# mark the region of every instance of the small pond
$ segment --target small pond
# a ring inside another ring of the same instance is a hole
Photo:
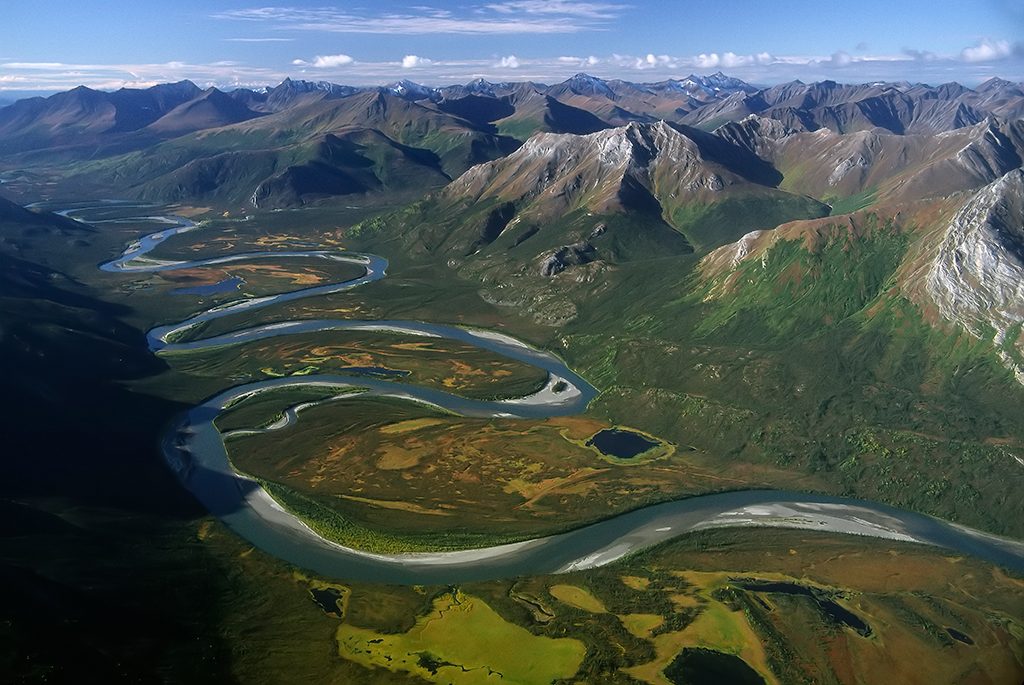
[[[947,627],[946,630],[950,637],[966,645],[974,645],[974,642],[972,638],[966,634],[953,628]]]
[[[623,429],[605,429],[595,434],[586,444],[595,447],[603,454],[622,459],[631,459],[648,450],[661,444],[635,432]]]
[[[344,595],[341,590],[329,587],[321,589],[310,588],[309,592],[314,602],[327,614],[338,618],[342,618],[342,611],[339,600],[343,599]]]

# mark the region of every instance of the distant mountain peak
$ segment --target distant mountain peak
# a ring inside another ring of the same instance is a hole
[[[357,88],[350,86],[336,84],[331,82],[322,80],[318,81],[311,81],[286,77],[277,87],[269,90],[283,89],[301,92],[315,92],[320,91],[334,95],[346,95],[356,91]]]
[[[992,77],[980,84],[976,89],[979,92],[983,92],[1011,87],[1019,87],[1019,84],[997,77]]]
[[[469,82],[465,87],[465,90],[472,93],[485,94],[492,94],[496,88],[506,88],[510,85],[506,82],[499,83],[491,82],[481,77]]]
[[[708,76],[703,76],[692,74],[683,79],[676,81],[683,89],[692,92],[700,92],[709,97],[717,95],[724,91],[728,93],[739,92],[749,93],[758,90],[743,80],[725,75],[722,71],[718,71]]]
[[[612,99],[616,96],[609,86],[607,81],[580,71],[564,82],[572,91],[582,95],[601,95]]]
[[[425,86],[407,79],[403,79],[385,86],[384,90],[399,97],[416,100],[432,98],[436,92],[436,89]]]

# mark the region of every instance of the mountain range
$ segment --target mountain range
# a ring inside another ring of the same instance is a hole
[[[720,73],[645,84],[577,75],[559,84],[474,82],[436,89],[405,81],[381,87],[356,87],[288,79],[270,89],[202,90],[189,81],[106,93],[81,87],[46,98],[29,98],[0,109],[0,152],[5,170],[33,171],[55,181],[55,192],[95,193],[112,186],[129,196],[164,202],[196,202],[268,208],[289,207],[347,197],[414,196],[441,187],[475,165],[504,157],[536,133],[589,134],[634,123],[667,123],[714,134],[775,166],[791,186],[800,175],[815,179],[804,192],[821,199],[856,195],[895,173],[874,171],[873,157],[882,157],[879,169],[908,161],[925,165],[944,141],[950,150],[975,126],[977,154],[965,152],[960,169],[948,173],[989,178],[979,165],[1006,170],[1012,163],[1017,133],[1006,128],[1024,113],[1024,86],[994,78],[971,90],[957,84],[880,83],[857,85],[794,82],[762,89]],[[828,171],[803,165],[809,152]],[[857,134],[861,137],[822,140],[825,130],[834,136]],[[951,139],[931,140],[933,135],[961,131]],[[988,129],[1000,140],[984,140]],[[946,186],[960,187],[960,175]]]
[[[108,93],[79,88],[47,98],[34,98],[0,109],[0,149],[4,149],[2,176],[57,194],[74,191],[78,197],[118,195],[162,203],[205,204],[224,209],[249,211],[346,201],[413,205],[354,226],[351,236],[407,258],[441,261],[482,285],[481,294],[494,302],[515,302],[549,325],[560,325],[578,315],[583,290],[600,287],[616,269],[656,257],[701,260],[710,283],[781,240],[799,239],[812,246],[824,226],[860,236],[868,216],[885,216],[915,235],[935,233],[923,246],[911,300],[974,333],[993,339],[1006,366],[1021,372],[1014,349],[1018,338],[1015,277],[1021,258],[1019,231],[1005,218],[1015,213],[1024,148],[1024,85],[993,78],[973,89],[954,84],[877,83],[854,85],[794,82],[762,89],[721,74],[641,85],[579,74],[559,84],[474,82],[435,89],[406,81],[372,89],[290,80],[266,89],[202,90],[190,82]],[[4,204],[3,214],[23,213],[22,228],[2,238],[16,249],[29,245],[32,232],[48,231],[73,245],[83,227],[57,218],[43,222],[13,205]]]

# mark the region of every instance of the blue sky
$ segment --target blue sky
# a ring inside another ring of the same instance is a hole
[[[55,0],[6,0],[0,35],[0,91],[58,91],[81,84],[106,89],[190,78],[202,86],[273,85],[286,76],[351,84],[385,83],[405,78],[433,85],[474,79],[559,81],[581,70],[605,78],[647,81],[720,71],[761,84],[830,78],[840,81],[905,80],[938,83],[956,79],[971,86],[991,76],[1024,81],[1024,0],[993,0],[913,2],[862,0],[855,2],[725,0],[702,2],[687,0],[412,0],[282,2],[274,6],[240,0],[111,1]]]

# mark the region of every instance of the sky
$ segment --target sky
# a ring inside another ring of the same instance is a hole
[[[271,86],[288,77],[356,85],[381,84],[407,79],[432,86],[475,80],[559,82],[578,72],[641,83],[720,71],[765,86],[794,79],[856,82],[904,80],[936,84],[953,80],[972,86],[993,76],[1024,81],[1024,0],[858,0],[854,2],[730,0],[363,0],[354,2],[300,1],[269,5],[243,0],[4,0],[0,34],[0,95],[55,92],[81,85],[102,89],[140,87],[188,78],[203,87]]]

